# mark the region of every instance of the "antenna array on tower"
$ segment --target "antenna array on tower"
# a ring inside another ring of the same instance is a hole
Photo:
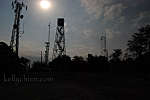
[[[17,0],[16,0],[12,2],[12,9],[14,10],[15,16],[14,22],[13,26],[11,39],[10,44],[11,49],[14,51],[15,48],[16,57],[17,56],[18,57],[19,42],[20,32],[20,20],[23,19],[24,16],[21,14],[22,9],[25,8],[26,8],[27,11],[27,7],[22,0],[22,2],[21,2]]]
[[[52,58],[54,59],[58,57],[59,56],[65,55],[66,53],[65,42],[65,38],[64,23],[64,18],[58,18],[57,22],[57,26],[55,39],[54,43],[53,54]]]

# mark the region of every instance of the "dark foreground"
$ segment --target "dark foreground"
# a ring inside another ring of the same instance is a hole
[[[8,87],[2,88],[0,88],[0,96],[1,100],[145,100],[149,96],[146,96],[146,90],[149,90],[149,75],[137,73],[137,74],[129,74],[106,73],[100,74],[81,72],[83,73],[56,73],[55,80],[49,83],[39,83],[35,85],[33,84],[29,86],[23,87],[14,88],[12,87],[6,88]],[[145,95],[144,93],[145,90]]]

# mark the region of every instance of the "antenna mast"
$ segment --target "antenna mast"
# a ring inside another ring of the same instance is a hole
[[[45,49],[46,47],[45,54],[45,63],[48,64],[49,53],[50,41],[50,24],[48,25],[49,29],[48,36],[48,41],[44,43],[46,44]]]
[[[108,58],[108,54],[107,45],[107,37],[105,32],[103,33],[102,34],[101,39],[101,43],[102,55]]]
[[[16,0],[12,2],[12,9],[14,10],[15,16],[14,22],[13,26],[11,39],[10,44],[11,49],[14,51],[14,47],[15,47],[15,51],[17,58],[18,56],[19,43],[20,31],[20,20],[23,19],[24,16],[21,14],[22,9],[25,8],[26,8],[27,11],[27,7],[22,0],[22,2],[20,2],[17,0]],[[16,38],[16,43],[15,41]]]
[[[41,50],[41,65],[43,62],[43,54]]]

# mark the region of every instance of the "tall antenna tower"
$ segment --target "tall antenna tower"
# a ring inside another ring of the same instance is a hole
[[[48,41],[44,43],[46,44],[45,49],[46,47],[45,54],[45,62],[47,65],[49,58],[48,60],[49,56],[49,52],[50,42],[50,24],[48,25],[49,29],[48,36]]]
[[[43,52],[41,50],[41,65],[43,62]]]
[[[65,38],[64,23],[64,18],[58,18],[57,21],[57,26],[55,40],[54,44],[53,53],[52,59],[54,59],[58,57],[59,56],[65,55],[66,53],[65,42]]]
[[[105,31],[103,34],[102,32],[101,41],[101,48],[102,52],[101,50],[102,56],[104,56],[108,58],[108,54],[107,45],[107,37]]]
[[[22,0],[22,2],[21,2],[17,0],[16,0],[12,2],[12,9],[14,10],[15,16],[14,22],[13,26],[11,39],[10,44],[11,49],[14,51],[15,48],[16,57],[17,56],[18,57],[19,42],[19,38],[21,33],[20,30],[20,20],[23,19],[24,16],[21,14],[22,9],[25,8],[26,8],[27,11],[27,7]],[[15,40],[16,38],[16,42]]]

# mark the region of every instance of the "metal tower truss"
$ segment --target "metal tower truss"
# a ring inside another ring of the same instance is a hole
[[[53,57],[52,58],[54,59],[58,57],[59,56],[65,55],[66,53],[65,42],[65,38],[64,23],[64,18],[58,18],[57,23],[56,35],[55,38],[53,52]]]
[[[23,17],[25,16],[21,15],[22,8],[26,8],[27,11],[27,6],[23,3],[25,2],[21,2],[17,0],[13,1],[15,2],[12,2],[12,9],[13,9],[15,14],[15,18],[13,26],[11,39],[10,44],[11,49],[14,50],[15,48],[15,52],[18,57],[19,42],[19,38],[21,33],[20,30],[20,20],[24,18]]]

